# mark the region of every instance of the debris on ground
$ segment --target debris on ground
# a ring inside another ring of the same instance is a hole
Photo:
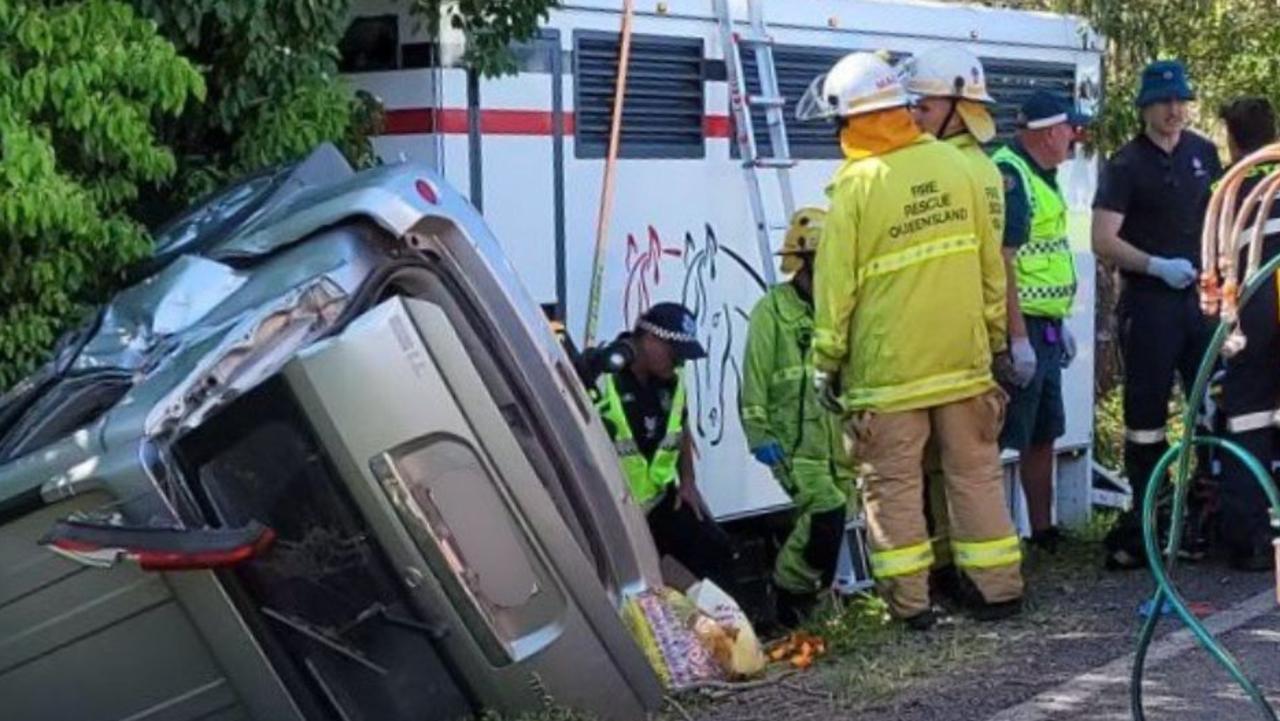
[[[792,667],[798,670],[808,669],[813,663],[815,659],[826,654],[827,649],[825,640],[821,636],[801,631],[792,634],[770,645],[767,651],[769,660],[776,663],[785,661]]]

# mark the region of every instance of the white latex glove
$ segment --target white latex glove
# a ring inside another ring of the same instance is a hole
[[[1035,350],[1027,337],[1012,337],[1010,348],[1010,354],[1013,366],[1012,382],[1016,387],[1025,388],[1032,382],[1037,368],[1037,362]]]
[[[1197,272],[1193,264],[1184,258],[1168,258],[1151,256],[1146,269],[1147,274],[1159,278],[1173,289],[1183,289],[1188,287],[1196,280]]]
[[[839,399],[839,373],[815,369],[813,375],[813,385],[819,403],[830,412],[843,415],[844,410]]]
[[[1074,337],[1064,322],[1061,328],[1062,358],[1062,368],[1066,369],[1070,367],[1077,353],[1077,345]]]

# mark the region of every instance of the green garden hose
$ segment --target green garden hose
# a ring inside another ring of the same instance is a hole
[[[1220,644],[1190,610],[1172,581],[1172,573],[1182,539],[1184,511],[1188,492],[1192,450],[1197,446],[1212,446],[1229,452],[1244,464],[1263,488],[1270,506],[1272,527],[1280,530],[1280,493],[1266,468],[1253,456],[1233,442],[1210,436],[1197,436],[1195,422],[1206,394],[1208,384],[1232,324],[1221,319],[1200,365],[1196,379],[1188,394],[1184,418],[1185,438],[1165,452],[1149,478],[1141,506],[1143,537],[1148,564],[1156,584],[1149,614],[1141,630],[1135,655],[1130,691],[1131,711],[1135,721],[1145,721],[1142,685],[1146,657],[1166,602],[1190,630],[1194,637],[1243,690],[1265,719],[1280,721],[1258,686],[1247,677],[1232,654]],[[1176,458],[1177,463],[1173,486],[1171,526],[1163,561],[1158,549],[1156,504],[1162,482]],[[1245,283],[1238,307],[1243,308],[1263,283],[1270,281],[1280,264],[1280,255],[1269,261]]]

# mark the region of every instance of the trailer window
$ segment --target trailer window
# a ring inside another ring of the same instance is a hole
[[[997,103],[993,111],[999,138],[1007,142],[1013,135],[1017,110],[1030,94],[1039,90],[1045,90],[1070,100],[1074,99],[1075,68],[1072,64],[991,58],[982,58],[989,92]]]
[[[784,111],[789,149],[792,157],[803,159],[837,159],[843,157],[832,122],[820,119],[800,121],[795,118],[795,106],[816,77],[827,72],[836,62],[849,52],[850,48],[775,45],[773,51],[780,92],[786,101]],[[760,156],[768,157],[773,154],[764,108],[754,108],[752,114],[756,143]],[[750,94],[761,94],[761,85],[754,52],[748,49],[742,53],[743,72]],[[907,54],[894,52],[890,59],[895,64]],[[739,157],[736,142],[731,145],[731,157]]]
[[[704,158],[703,125],[704,108],[703,43],[702,38],[681,38],[635,35],[632,40],[619,155],[625,158]],[[602,158],[606,154],[618,67],[620,44],[616,34],[580,31],[574,33],[575,122],[575,152],[577,158]]]
[[[348,27],[339,44],[340,71],[346,73],[355,73],[394,70],[399,67],[398,53],[399,49],[398,19],[396,15],[356,17]]]

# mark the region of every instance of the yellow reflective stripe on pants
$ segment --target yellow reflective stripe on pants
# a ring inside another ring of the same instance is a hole
[[[953,254],[978,251],[978,243],[976,237],[969,235],[962,235],[943,238],[897,251],[882,254],[870,260],[857,273],[859,286],[866,279],[895,272],[931,260]]]
[[[931,567],[934,561],[933,547],[929,541],[903,548],[873,552],[870,558],[873,574],[878,578],[888,578],[913,574],[927,570]]]
[[[775,384],[787,382],[793,382],[803,378],[806,370],[805,366],[793,366],[775,371],[770,378],[771,384]]]
[[[1020,540],[1014,535],[1003,538],[982,542],[974,542],[952,541],[955,564],[962,568],[992,568],[1017,564],[1022,560]]]

